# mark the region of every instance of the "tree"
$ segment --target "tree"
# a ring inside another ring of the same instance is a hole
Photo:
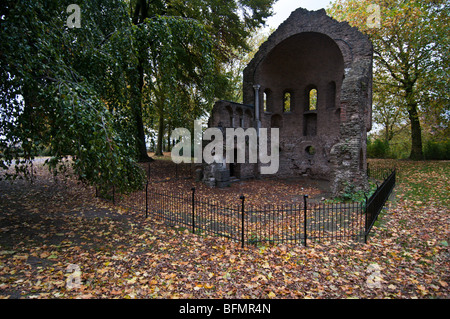
[[[224,78],[219,67],[223,62],[232,57],[232,48],[239,47],[245,48],[247,35],[269,15],[273,0],[243,0],[225,4],[220,1],[165,1],[81,0],[77,2],[82,9],[81,29],[66,26],[68,0],[33,2],[23,0],[2,2],[0,6],[0,98],[0,164],[2,168],[16,167],[15,177],[21,172],[27,174],[27,164],[45,146],[53,158],[47,163],[54,173],[70,170],[83,181],[92,184],[115,185],[118,191],[132,190],[142,185],[144,175],[135,160],[146,159],[144,128],[144,115],[156,116],[160,129],[159,139],[163,138],[166,122],[171,127],[204,114],[213,97],[222,92],[226,80],[220,89],[214,79]],[[69,155],[72,159],[70,167],[65,160]]]
[[[227,80],[230,85],[230,89],[225,91],[222,95],[223,99],[242,103],[243,99],[243,72],[245,68],[250,62],[261,46],[275,30],[272,29],[264,33],[262,29],[258,29],[252,32],[247,42],[249,49],[235,49],[234,56],[231,60],[223,64],[223,69],[222,73],[226,76]]]
[[[82,28],[69,29],[66,25],[68,1],[48,1],[44,2],[24,1],[12,2],[2,9],[0,43],[1,102],[0,109],[0,164],[2,168],[16,166],[16,173],[8,177],[16,177],[19,172],[28,173],[27,165],[42,147],[48,147],[53,158],[47,163],[53,172],[69,171],[69,167],[64,159],[71,155],[73,173],[82,181],[91,184],[114,184],[118,190],[131,190],[141,186],[144,178],[142,171],[135,163],[134,143],[127,122],[129,116],[127,96],[120,97],[126,90],[127,84],[122,77],[113,78],[123,57],[112,54],[105,42],[109,35],[126,26],[128,13],[122,1],[115,0],[103,1],[79,1],[83,9]],[[109,86],[116,88],[112,92],[108,91]],[[24,165],[16,164],[18,159]]]
[[[441,96],[440,103],[445,101],[448,109],[448,91],[446,83],[449,76],[448,59],[449,40],[447,27],[449,22],[449,2],[442,0],[433,1],[419,0],[404,1],[398,0],[336,0],[328,10],[329,14],[339,20],[347,21],[353,26],[357,27],[369,36],[374,46],[374,61],[375,65],[374,82],[382,85],[375,86],[381,96],[387,90],[396,90],[401,98],[396,97],[394,103],[402,102],[397,106],[404,109],[407,113],[411,129],[411,159],[423,159],[422,142],[422,129],[420,121],[421,112],[426,113],[432,108],[437,107],[438,103],[430,103],[431,99],[436,102],[436,97]],[[381,27],[374,27],[372,18],[381,19]],[[374,4],[378,5],[380,9],[380,17],[376,16]],[[446,107],[440,104],[438,108],[442,110]],[[384,78],[384,74],[388,74],[389,78]],[[382,79],[378,78],[378,74],[382,75]]]
[[[214,94],[214,57],[212,53],[212,42],[204,27],[195,20],[176,17],[166,17],[162,16],[149,19],[135,28],[135,36],[136,50],[139,54],[139,65],[146,79],[140,86],[142,102],[150,107],[156,116],[158,123],[158,134],[157,153],[162,154],[162,141],[166,124],[178,125],[181,118],[191,118],[185,115],[198,116],[202,115],[205,105],[211,102]]]
[[[214,59],[214,66],[210,78],[215,97],[220,98],[228,96],[233,89],[231,79],[224,65],[231,62],[236,56],[235,52],[250,50],[247,41],[251,33],[264,23],[265,19],[271,15],[271,7],[275,0],[235,0],[231,1],[209,0],[195,0],[191,1],[167,0],[148,1],[144,0],[129,1],[133,24],[138,26],[146,21],[146,19],[157,17],[170,17],[187,21],[191,19],[196,21],[205,28],[212,42],[212,51]],[[143,140],[142,135],[144,131],[142,115],[146,113],[156,113],[154,117],[158,133],[158,138],[156,154],[162,155],[162,142],[168,121],[168,113],[173,115],[180,114],[182,118],[175,119],[171,117],[171,121],[187,122],[182,119],[191,119],[191,116],[183,116],[187,113],[180,112],[174,109],[170,113],[167,109],[167,95],[171,95],[172,102],[176,94],[181,93],[183,97],[178,97],[176,101],[183,101],[193,106],[192,102],[196,103],[195,112],[189,114],[201,115],[211,107],[211,103],[206,99],[185,95],[189,91],[199,93],[202,86],[196,85],[186,91],[187,87],[169,92],[163,88],[151,87],[152,94],[147,94],[148,99],[144,104],[142,100],[135,105],[135,113],[138,136],[137,140]],[[139,88],[140,96],[143,96],[145,88],[143,79],[147,76],[144,69],[145,60],[140,59],[137,67],[139,74]],[[145,112],[144,107],[152,108],[151,112]],[[146,156],[141,148],[141,158]],[[154,60],[153,64],[158,66],[158,61]],[[183,61],[179,60],[177,62],[183,65]],[[147,50],[144,45],[141,50]],[[180,52],[178,48],[172,47]]]
[[[399,133],[405,129],[407,125],[406,121],[406,117],[404,113],[404,109],[398,106],[404,104],[402,96],[398,95],[397,90],[393,90],[392,86],[385,84],[390,75],[382,75],[381,73],[377,73],[377,80],[374,84],[373,107],[373,118],[375,122],[381,125],[381,135],[385,143],[388,147],[391,140]]]

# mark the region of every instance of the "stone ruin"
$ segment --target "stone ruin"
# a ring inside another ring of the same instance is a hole
[[[372,72],[373,50],[372,44],[366,36],[345,22],[339,22],[326,15],[325,10],[311,11],[299,8],[268,38],[245,69],[243,75],[243,104],[226,101],[216,101],[208,123],[208,127],[233,128],[279,128],[279,169],[276,177],[284,177],[307,176],[312,179],[321,179],[329,182],[329,189],[335,195],[342,193],[346,186],[353,185],[355,190],[368,190],[366,155],[366,144],[367,132],[371,130],[372,116]],[[223,187],[229,185],[231,179],[261,178],[260,169],[262,163],[226,163],[224,158],[223,163],[203,164],[197,176],[211,186]]]

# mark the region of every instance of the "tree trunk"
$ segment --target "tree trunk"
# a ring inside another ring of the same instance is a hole
[[[390,138],[390,129],[389,122],[386,122],[385,125],[385,132],[384,136],[385,135],[384,139],[386,144],[389,144]]]
[[[144,74],[142,64],[139,60],[138,70],[139,74],[139,88],[138,86],[139,92],[138,100],[136,103],[134,112],[136,129],[136,135],[138,155],[138,162],[148,162],[154,160],[148,156],[145,141],[145,132],[143,123],[142,112],[142,94],[144,83]]]
[[[137,149],[138,153],[138,162],[148,162],[154,160],[148,156],[145,141],[145,132],[143,123],[142,110],[142,95],[144,84],[144,76],[143,63],[140,59],[137,67],[139,75],[139,80],[138,87],[139,91],[137,101],[135,105],[134,116],[135,117]],[[137,24],[145,20],[147,16],[147,5],[145,0],[141,0],[136,3],[135,12],[133,18],[133,24]]]
[[[135,116],[136,132],[137,136],[136,136],[138,152],[138,161],[141,162],[148,162],[153,160],[152,158],[148,156],[145,141],[145,133],[143,124],[142,113],[142,108],[138,105],[135,111]]]
[[[411,148],[410,159],[415,160],[422,160],[423,158],[422,144],[421,127],[419,118],[418,113],[418,104],[414,97],[414,82],[409,82],[405,87],[407,106],[409,117],[411,129]]]
[[[167,151],[170,152],[171,152],[171,138],[170,140],[172,130],[170,126],[170,123],[168,126],[168,132],[167,147]]]
[[[415,160],[423,160],[422,142],[421,129],[420,121],[418,116],[417,107],[417,103],[413,103],[408,106],[409,117],[411,128],[411,148],[410,159]]]

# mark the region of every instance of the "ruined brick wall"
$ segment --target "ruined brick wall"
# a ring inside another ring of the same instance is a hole
[[[280,175],[307,175],[314,178],[322,178],[330,181],[334,193],[339,193],[347,182],[359,188],[367,189],[366,166],[366,136],[371,127],[372,65],[373,47],[367,37],[346,23],[340,23],[326,15],[324,10],[311,12],[300,8],[295,11],[265,42],[244,71],[244,103],[253,105],[255,100],[254,85],[258,83],[261,87],[259,91],[261,127],[270,127],[276,122],[280,127]],[[317,103],[315,109],[310,109],[309,93],[311,89],[317,89]],[[290,110],[286,110],[284,103],[286,91],[290,98]]]
[[[250,125],[256,126],[255,117],[258,112],[262,128],[278,127],[280,131],[280,165],[277,176],[298,176],[302,175],[329,180],[334,193],[339,194],[347,183],[362,189],[367,189],[366,164],[366,143],[367,131],[371,130],[372,66],[373,47],[367,37],[346,23],[340,23],[326,15],[324,10],[312,12],[299,8],[275,31],[261,47],[244,71],[243,95],[244,105],[221,101],[215,105],[210,121],[209,126],[236,127]],[[241,165],[238,176],[258,176],[259,167]],[[241,114],[246,111],[253,116],[253,121],[247,119],[240,123]],[[255,85],[259,86],[258,96],[259,102],[259,111],[251,107],[256,104]],[[312,92],[317,94],[315,99]]]
[[[246,105],[229,101],[225,101],[221,100],[216,102],[211,113],[208,124],[208,127],[220,128],[222,130],[224,144],[226,141],[226,128],[241,128],[246,129],[254,126],[254,105]],[[229,170],[228,176],[243,179],[257,178],[257,165],[255,164],[249,163],[249,150],[246,146],[245,153],[245,163],[237,163],[236,157],[237,153],[237,148],[234,149],[234,154],[233,163],[225,163],[226,149],[223,149],[223,155],[224,157],[222,163],[203,164],[202,180],[211,185],[212,186],[218,186],[218,183],[222,182],[221,178],[223,169]],[[203,148],[211,141],[203,141]],[[235,140],[235,145],[237,144]]]

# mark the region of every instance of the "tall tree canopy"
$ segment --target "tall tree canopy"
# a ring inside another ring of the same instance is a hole
[[[69,15],[67,8],[72,1],[23,1],[4,1],[0,6],[0,114],[0,164],[3,169],[16,165],[17,174],[21,169],[26,175],[26,166],[16,164],[19,159],[25,164],[45,147],[52,157],[48,165],[56,172],[67,168],[65,158],[71,155],[73,172],[83,181],[94,184],[113,184],[121,190],[131,190],[142,184],[143,176],[135,161],[146,159],[144,123],[155,118],[159,128],[159,139],[163,136],[167,125],[180,125],[203,114],[209,107],[214,97],[221,97],[230,87],[222,65],[233,57],[233,50],[246,50],[248,35],[271,14],[270,9],[274,0],[240,0],[224,2],[215,0],[181,1],[167,1],[81,0],[77,2],[81,9],[81,28],[70,28],[65,24]]]
[[[449,2],[444,0],[429,1],[425,0],[336,0],[328,10],[329,14],[338,20],[347,21],[353,26],[357,27],[369,36],[374,46],[374,87],[375,107],[391,108],[395,116],[396,110],[392,109],[392,104],[405,111],[409,119],[411,130],[411,159],[423,159],[422,142],[422,126],[420,120],[422,114],[425,119],[428,114],[437,112],[442,121],[445,121],[445,112],[448,118],[450,96],[448,87],[449,69],[449,38],[448,34],[449,16]],[[376,9],[376,5],[380,7],[379,16]]]
[[[10,2],[2,8],[0,42],[1,99],[0,142],[1,166],[6,169],[20,159],[24,162],[33,158],[42,147],[48,147],[52,158],[49,164],[55,173],[67,167],[62,160],[71,154],[73,171],[83,181],[93,183],[114,183],[121,189],[133,189],[141,183],[142,175],[135,162],[135,149],[127,146],[133,143],[133,135],[127,133],[129,126],[126,120],[127,113],[118,118],[110,111],[111,103],[120,98],[109,93],[106,85],[111,82],[110,67],[117,63],[117,59],[103,44],[105,38],[119,28],[126,27],[127,15],[126,6],[120,1],[98,1],[83,2],[82,28],[69,29],[66,25],[68,1],[46,1],[42,2],[26,1]],[[25,166],[16,165],[16,169],[22,168],[26,174]]]
[[[133,24],[139,25],[149,18],[159,16],[177,18],[192,19],[204,26],[212,41],[213,70],[207,74],[213,75],[209,79],[213,85],[211,93],[219,99],[228,96],[234,91],[232,74],[226,70],[226,65],[241,52],[251,49],[247,42],[252,32],[264,23],[265,19],[271,15],[271,7],[276,0],[234,0],[230,1],[210,0],[194,0],[190,1],[170,0],[136,0],[130,2],[130,8]],[[206,111],[211,104],[207,99],[212,96],[207,93],[206,98],[198,99],[200,85],[188,87],[192,94],[188,95],[186,90],[176,91],[171,92],[172,96],[178,92],[183,95],[177,99],[191,106],[191,111],[187,113],[176,105],[162,102],[168,98],[160,94],[169,94],[168,90],[163,90],[150,86],[146,86],[142,79],[146,75],[144,64],[148,62],[144,59],[140,59],[138,65],[140,82],[139,89],[143,98],[145,94],[151,96],[150,100],[144,100],[137,104],[135,109],[138,139],[142,140],[144,136],[142,114],[149,113],[152,117],[158,132],[158,141],[155,154],[162,155],[162,139],[166,130],[177,124],[181,124],[185,127],[190,127],[194,119]],[[141,146],[140,157],[144,160],[146,156],[145,147]],[[185,63],[181,60],[173,60],[175,69],[181,63]],[[141,46],[141,53],[148,48]]]

